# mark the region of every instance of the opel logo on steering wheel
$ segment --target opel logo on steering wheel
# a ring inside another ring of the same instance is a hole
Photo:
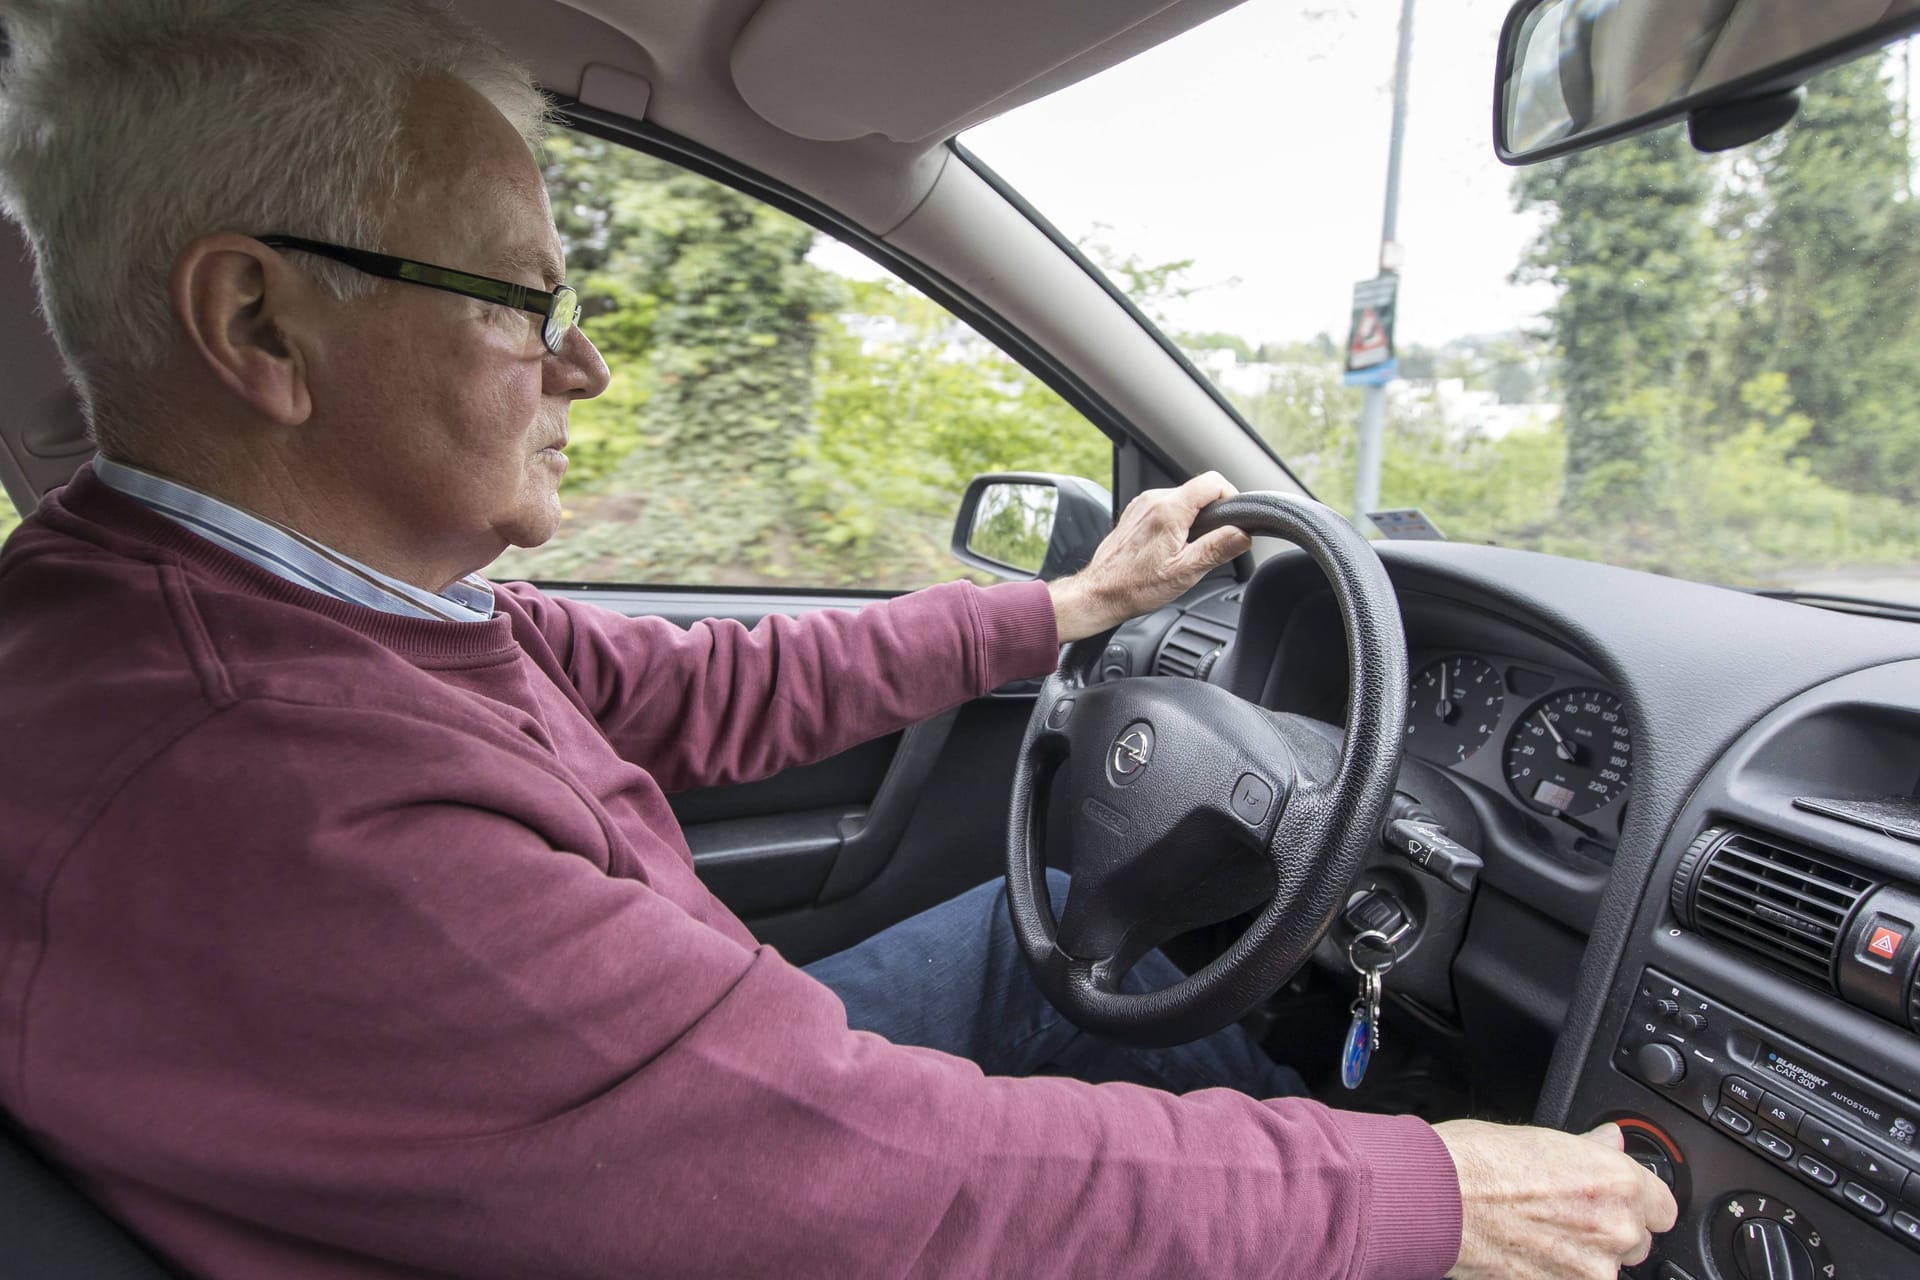
[[[1114,742],[1109,758],[1110,770],[1113,782],[1121,786],[1129,785],[1137,779],[1151,759],[1154,749],[1154,737],[1151,727],[1144,722],[1137,722],[1124,730]]]

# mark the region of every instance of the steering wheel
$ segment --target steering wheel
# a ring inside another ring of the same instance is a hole
[[[1381,562],[1360,532],[1322,503],[1274,493],[1246,493],[1211,505],[1194,522],[1192,537],[1228,524],[1294,541],[1314,559],[1332,585],[1345,628],[1350,680],[1345,741],[1339,746],[1305,718],[1273,713],[1203,680],[1156,676],[1095,683],[1094,674],[1111,632],[1070,644],[1040,691],[1017,759],[1007,845],[1007,886],[1013,930],[1043,992],[1061,1013],[1083,1028],[1126,1043],[1159,1047],[1199,1038],[1235,1021],[1294,974],[1326,933],[1346,899],[1351,879],[1385,819],[1400,762],[1407,692],[1406,648],[1396,598]],[[1142,955],[1172,935],[1254,909],[1265,906],[1228,951],[1173,986],[1145,992],[1122,992],[1120,981]],[[1044,840],[1051,811],[1065,830],[1071,884],[1056,925],[1046,886]]]

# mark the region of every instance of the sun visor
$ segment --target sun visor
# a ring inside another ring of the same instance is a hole
[[[766,0],[743,27],[730,59],[735,85],[749,106],[766,121],[791,134],[820,141],[839,141],[877,134],[903,143],[946,139],[968,126],[1096,73],[1232,7],[1241,0],[937,0]]]

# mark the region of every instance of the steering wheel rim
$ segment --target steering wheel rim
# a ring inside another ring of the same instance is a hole
[[[1110,632],[1071,643],[1038,695],[1017,759],[1006,847],[1007,894],[1015,937],[1045,995],[1062,1013],[1081,1027],[1126,1043],[1157,1047],[1196,1039],[1235,1021],[1299,970],[1332,924],[1356,869],[1381,828],[1397,777],[1404,733],[1408,661],[1397,602],[1383,565],[1362,534],[1324,504],[1288,495],[1254,492],[1212,504],[1195,520],[1192,537],[1228,524],[1295,542],[1318,564],[1333,589],[1345,630],[1350,677],[1345,741],[1338,750],[1298,718],[1271,713],[1203,681],[1150,677],[1100,684],[1094,678]],[[1173,933],[1249,910],[1269,890],[1266,905],[1237,941],[1210,964],[1173,986],[1146,992],[1120,991],[1120,980],[1141,953]],[[1055,785],[1065,785],[1073,883],[1057,926],[1045,884],[1044,803]],[[1188,779],[1165,765],[1166,754],[1212,758],[1208,776]],[[1270,788],[1265,815],[1251,819],[1261,786]],[[1239,844],[1257,844],[1263,859],[1239,859]],[[1095,901],[1076,910],[1082,892]]]

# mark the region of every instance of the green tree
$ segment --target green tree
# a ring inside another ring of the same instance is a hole
[[[796,502],[810,514],[804,526],[810,562],[829,584],[909,584],[952,576],[949,542],[960,495],[976,473],[1014,469],[1062,472],[1110,484],[1111,443],[1063,400],[935,303],[890,279],[849,284],[848,310],[821,325],[816,368],[815,431],[794,442],[792,482]]]
[[[591,572],[644,581],[708,581],[725,566],[775,580],[788,574],[794,512],[787,476],[795,441],[811,429],[815,321],[839,296],[832,277],[806,260],[815,236],[810,227],[745,194],[656,159],[576,134],[560,134],[549,145],[546,177],[571,268],[580,264],[587,333],[599,344],[615,377],[606,395],[574,408],[570,449],[583,467],[576,479],[604,501],[574,500],[569,516],[593,526],[543,552],[509,557],[506,571],[558,576]]]
[[[937,306],[900,284],[842,280],[809,261],[814,231],[757,200],[658,160],[564,130],[550,142],[545,166],[551,201],[587,318],[582,324],[606,357],[614,379],[605,395],[572,408],[569,481],[562,534],[546,547],[510,553],[494,569],[503,576],[748,585],[793,580],[815,585],[900,587],[957,575],[947,544],[961,491],[976,471],[1013,469],[1061,470],[1107,482],[1112,458],[1107,440],[1052,392]]]
[[[1719,256],[1704,214],[1711,187],[1711,169],[1690,148],[1682,131],[1668,129],[1526,169],[1514,180],[1517,205],[1542,214],[1542,228],[1523,259],[1517,278],[1551,282],[1560,292],[1547,314],[1551,338],[1560,357],[1567,453],[1563,502],[1570,515],[1600,522],[1645,516],[1664,502],[1661,459],[1688,417],[1687,358],[1702,334],[1717,283],[1713,268]]]
[[[1772,369],[1786,372],[1795,409],[1810,425],[1800,452],[1812,460],[1817,474],[1847,489],[1920,498],[1920,316],[1913,302],[1920,293],[1920,212],[1907,198],[1911,164],[1901,113],[1891,93],[1884,57],[1845,64],[1815,81],[1795,123],[1760,147],[1754,156],[1754,190],[1741,244],[1749,265],[1739,318],[1741,364],[1733,389]]]

